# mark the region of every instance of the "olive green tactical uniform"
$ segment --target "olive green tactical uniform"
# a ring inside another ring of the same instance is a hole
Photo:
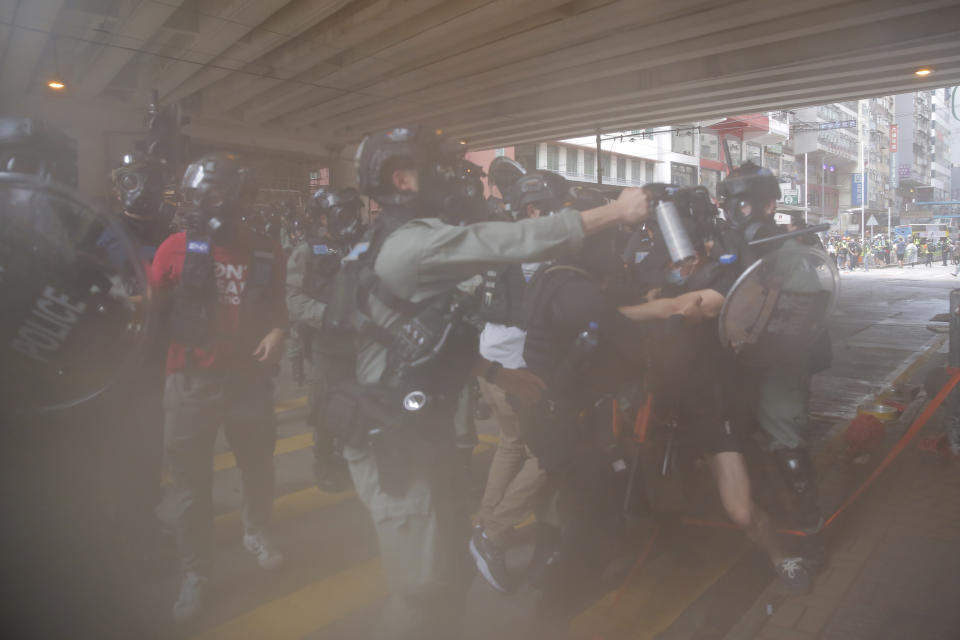
[[[809,407],[812,358],[818,355],[811,353],[809,357],[794,361],[784,362],[763,370],[757,377],[758,393],[756,416],[760,425],[769,436],[771,450],[794,449],[807,446],[805,439],[809,429]],[[803,257],[792,258],[789,250],[803,247],[795,239],[785,241],[782,249],[787,250],[775,264],[778,270],[784,272],[783,288],[788,291],[803,292],[815,292],[821,289],[817,275],[803,261]]]
[[[300,348],[311,362],[308,378],[308,389],[310,422],[315,429],[315,471],[319,477],[323,471],[320,466],[329,464],[328,459],[334,452],[333,436],[326,427],[325,410],[328,391],[333,384],[352,377],[354,373],[354,348],[351,340],[323,334],[322,321],[326,304],[304,293],[304,284],[307,274],[307,263],[311,254],[311,245],[303,241],[295,248],[288,261],[287,270],[287,306],[291,322],[297,330],[292,333],[303,339]]]
[[[456,482],[458,459],[454,445],[425,444],[413,450],[408,488],[399,496],[388,495],[380,489],[377,463],[371,451],[347,446],[343,454],[348,461],[357,493],[369,510],[378,535],[381,558],[390,596],[379,625],[377,638],[450,640],[460,635],[460,622],[472,564],[466,552],[470,524],[466,504]],[[374,265],[377,278],[394,296],[416,303],[454,289],[462,281],[499,264],[548,260],[578,251],[584,236],[579,213],[568,211],[555,216],[513,223],[491,222],[458,227],[445,224],[438,219],[416,219],[405,224],[387,238]],[[364,384],[377,384],[386,365],[386,348],[373,341],[361,345],[357,360],[357,380]],[[372,319],[381,327],[388,326],[400,316],[371,294],[369,304]]]

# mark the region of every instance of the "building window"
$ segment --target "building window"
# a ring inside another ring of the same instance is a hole
[[[726,141],[730,154],[730,158],[731,168],[739,166],[742,162],[742,142],[738,139],[727,137]],[[725,163],[726,159],[724,159]]]
[[[700,137],[701,147],[701,157],[712,160],[719,160],[719,143],[718,136],[714,134],[702,133]]]
[[[643,183],[643,178],[642,161],[635,158],[631,160],[631,174],[630,178],[631,182],[636,183]]]
[[[715,198],[717,197],[717,187],[720,180],[720,172],[715,170],[701,169],[702,183],[709,191],[711,195]]]
[[[567,173],[579,175],[578,156],[578,150],[574,148],[566,148],[566,171]]]
[[[612,176],[612,157],[610,153],[605,153],[601,155],[602,159],[602,175],[604,179],[611,178]]]
[[[645,183],[651,183],[655,182],[655,166],[653,162],[647,162],[645,166]]]
[[[617,173],[616,178],[621,181],[626,181],[627,177],[626,158],[618,157],[616,163],[617,169]]]
[[[546,169],[552,171],[559,171],[559,149],[557,145],[552,145],[548,144],[546,147]]]
[[[671,136],[672,152],[691,156],[695,155],[694,150],[694,138],[692,130],[690,131],[680,131],[674,132]]]
[[[694,166],[671,162],[671,183],[681,186],[693,186],[697,184],[697,168]]]
[[[528,171],[532,171],[537,169],[537,145],[533,144],[522,144],[516,146],[516,161]]]
[[[505,154],[505,148],[496,148],[495,151],[495,157],[503,157]]]
[[[781,174],[780,161],[781,156],[778,154],[773,154],[768,151],[764,155],[765,166],[771,170],[774,174],[779,176]]]
[[[761,165],[761,147],[758,145],[747,143],[746,146],[746,157],[743,161],[750,161],[759,166]]]
[[[595,176],[596,166],[596,154],[592,151],[584,151],[584,157],[583,174],[586,176],[591,177]]]

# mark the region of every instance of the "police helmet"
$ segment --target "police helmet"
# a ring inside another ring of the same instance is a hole
[[[213,231],[231,223],[234,218],[242,215],[238,208],[248,196],[253,185],[252,172],[237,154],[226,152],[215,152],[203,156],[189,165],[184,174],[180,189],[184,205]]]
[[[525,209],[528,204],[533,204],[544,213],[554,213],[571,200],[570,186],[567,180],[558,174],[549,171],[537,170],[528,173],[516,181],[509,197],[512,208],[521,216],[525,216]]]
[[[483,171],[472,163],[467,163],[463,158],[465,146],[443,136],[443,130],[420,126],[400,127],[367,135],[358,147],[356,161],[360,192],[372,198],[382,205],[396,205],[408,207],[422,207],[424,215],[436,215],[458,222],[466,221],[478,211],[482,211],[482,190],[477,192],[477,178]],[[418,171],[418,191],[397,191],[392,182],[393,171],[408,169]],[[473,200],[479,200],[479,206],[473,207]]]
[[[781,196],[780,188],[777,179],[770,170],[761,167],[749,161],[732,171],[719,185],[718,193],[724,210],[732,221],[742,218],[741,209],[743,204],[751,204],[751,215],[758,216],[762,215],[762,209],[767,206],[769,202],[778,200]]]
[[[77,187],[77,157],[75,147],[65,134],[41,121],[30,118],[8,117],[0,117],[0,175],[9,174],[33,175],[42,180],[51,181],[71,187]]]
[[[158,215],[163,205],[164,192],[166,185],[166,172],[164,163],[154,159],[132,159],[127,163],[111,172],[111,178],[116,195],[126,214],[135,218],[152,218]]]
[[[148,330],[142,319],[151,317],[135,307],[129,296],[146,289],[146,278],[140,255],[126,229],[116,219],[91,209],[67,188],[31,175],[0,174],[0,214],[4,231],[0,236],[0,299],[4,300],[0,321],[0,343],[4,352],[0,359],[0,414],[25,414],[64,409],[91,399],[129,374],[142,358]]]
[[[363,232],[363,226],[360,213],[363,207],[363,202],[358,191],[353,188],[346,188],[339,191],[334,191],[326,188],[322,188],[314,194],[309,203],[307,209],[315,227],[321,224],[321,215],[326,217],[326,229],[333,238],[343,243],[351,244],[360,238]]]
[[[493,186],[497,188],[503,201],[508,208],[511,206],[508,199],[510,195],[510,191],[519,179],[526,174],[526,170],[521,164],[514,160],[505,156],[497,156],[491,162],[488,168],[489,181]]]

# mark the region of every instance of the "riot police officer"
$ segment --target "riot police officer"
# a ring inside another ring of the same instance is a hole
[[[651,385],[659,413],[676,418],[681,441],[706,460],[714,476],[722,503],[727,514],[769,557],[774,568],[790,589],[803,593],[811,587],[809,579],[799,557],[788,555],[778,537],[772,519],[755,501],[746,458],[753,419],[741,378],[735,373],[740,367],[719,340],[717,318],[741,270],[736,259],[743,254],[745,261],[755,259],[756,253],[743,239],[765,237],[771,230],[737,217],[728,231],[716,223],[717,210],[705,193],[694,190],[688,196],[681,191],[671,197],[680,215],[672,227],[674,236],[681,235],[683,241],[677,244],[690,246],[693,256],[680,262],[673,260],[688,254],[671,255],[665,251],[653,251],[643,264],[660,272],[660,282],[652,302],[621,311],[634,320],[647,318],[660,307],[670,308],[695,301],[700,315],[699,322],[676,322],[673,318],[648,326]]]
[[[326,398],[330,385],[354,377],[355,355],[352,341],[322,327],[325,307],[332,299],[334,281],[342,260],[359,239],[364,231],[360,215],[363,204],[356,189],[344,189],[338,192],[325,188],[314,193],[307,208],[309,223],[305,238],[293,251],[287,265],[287,304],[295,337],[300,342],[303,355],[310,363],[309,395],[310,399],[309,420],[314,429],[314,473],[320,490],[335,492],[345,490],[347,481],[345,467],[335,448],[334,437],[326,425]]]
[[[823,525],[823,519],[817,503],[817,487],[813,464],[806,440],[809,424],[810,376],[830,366],[831,354],[829,336],[825,331],[817,336],[807,356],[788,361],[784,360],[760,370],[753,368],[744,369],[745,379],[753,382],[755,394],[751,401],[757,421],[769,437],[772,454],[794,497],[793,511],[797,527],[809,533],[817,533]],[[738,246],[740,271],[746,269],[756,260],[778,248],[796,246],[797,240],[763,243],[758,250],[744,244],[753,239],[777,234],[773,214],[779,194],[779,187],[775,176],[751,163],[747,163],[732,172],[721,184],[720,190],[727,215],[731,222],[733,243]]]
[[[456,300],[456,284],[498,264],[550,259],[575,251],[584,238],[620,222],[637,222],[646,215],[645,196],[638,190],[626,190],[616,203],[587,212],[570,211],[550,217],[513,223],[493,222],[470,224],[472,215],[483,215],[482,191],[476,187],[476,169],[464,164],[461,147],[445,139],[440,132],[423,127],[400,127],[367,136],[357,151],[360,191],[380,203],[383,210],[366,241],[356,246],[340,271],[334,301],[327,309],[327,325],[355,327],[359,338],[356,382],[336,386],[329,401],[330,424],[338,428],[346,444],[344,451],[358,495],[371,513],[378,535],[382,562],[390,594],[378,628],[380,638],[457,638],[470,563],[465,549],[470,525],[457,489],[458,459],[452,425],[458,397],[470,373],[483,375],[491,364],[476,357],[476,333],[462,323],[463,310]],[[507,385],[508,378],[524,378],[523,371],[489,371],[496,385]]]
[[[125,582],[114,551],[118,536],[104,499],[104,465],[110,458],[104,445],[108,435],[103,419],[104,405],[112,400],[108,390],[126,377],[141,360],[146,331],[120,283],[127,278],[145,287],[146,276],[131,238],[113,219],[86,206],[69,187],[77,181],[74,147],[62,133],[31,118],[3,118],[0,123],[0,294],[3,304],[0,327],[4,352],[0,360],[0,418],[3,423],[0,471],[0,505],[12,524],[4,529],[1,547],[5,584],[0,626],[7,635],[31,635],[39,637],[137,637],[157,625],[142,614],[133,620],[135,585]],[[117,237],[116,251],[110,260],[96,241],[109,230]]]
[[[154,555],[146,551],[158,548],[160,526],[153,512],[161,497],[161,466],[163,446],[163,412],[162,408],[167,342],[167,333],[161,329],[162,321],[150,307],[147,322],[152,329],[143,363],[135,375],[128,377],[107,406],[105,420],[115,427],[111,438],[116,453],[110,489],[119,526],[130,546],[130,558],[142,560]],[[120,220],[124,230],[135,238],[143,266],[149,270],[158,246],[170,235],[174,207],[163,201],[169,170],[164,163],[154,158],[127,156],[125,164],[111,172],[114,194],[121,207]],[[98,241],[112,262],[122,265],[121,243],[114,230],[108,230]],[[124,279],[124,288],[134,303],[143,307],[147,296],[146,288],[128,273]]]
[[[164,398],[166,452],[174,483],[177,542],[184,578],[173,615],[179,620],[191,619],[201,611],[207,597],[214,552],[211,494],[213,445],[221,423],[235,453],[243,480],[243,544],[265,570],[280,566],[284,558],[271,539],[269,531],[274,485],[273,453],[276,440],[270,373],[283,353],[287,316],[284,293],[286,261],[280,246],[239,223],[251,183],[249,171],[238,155],[223,152],[205,155],[188,166],[180,186],[189,229],[171,236],[158,247],[151,271],[151,283],[160,299],[170,303],[170,342]]]

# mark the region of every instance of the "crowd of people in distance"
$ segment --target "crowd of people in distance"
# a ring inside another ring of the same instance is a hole
[[[944,267],[949,265],[960,266],[960,252],[951,238],[945,236],[938,239],[926,238],[914,233],[913,237],[896,236],[891,240],[886,235],[878,234],[865,240],[854,237],[833,235],[827,239],[825,247],[829,255],[836,260],[838,269],[852,271],[859,267],[867,271],[872,267],[885,267],[895,265],[900,267],[922,265],[932,267],[935,262],[940,262]]]

